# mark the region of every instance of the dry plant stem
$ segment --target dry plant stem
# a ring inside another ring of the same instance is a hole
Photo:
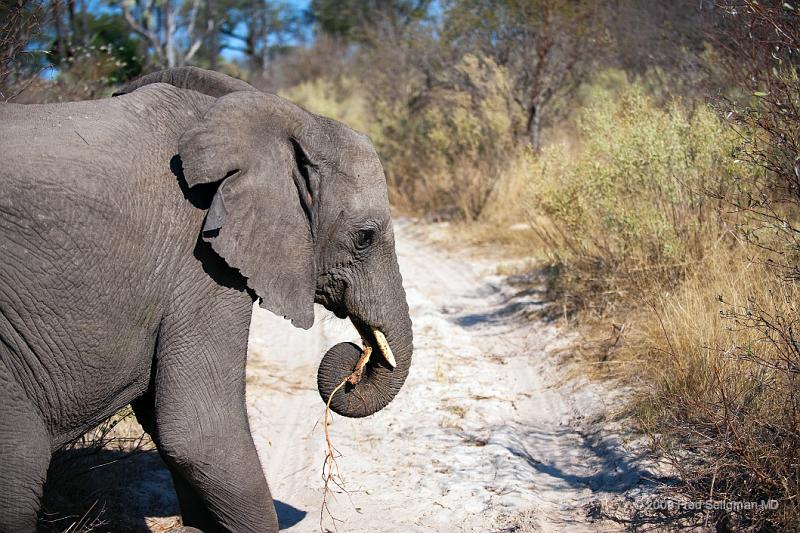
[[[345,381],[351,385],[355,385],[360,382],[365,367],[370,358],[373,349],[365,342],[365,346],[354,371],[351,375],[347,377]],[[331,397],[334,396],[332,392]],[[330,397],[329,399],[328,405],[330,402]]]
[[[353,372],[340,383],[332,392],[328,399],[324,415],[323,425],[327,449],[325,459],[323,465],[323,478],[324,482],[323,493],[323,500],[320,515],[320,529],[324,530],[322,522],[325,511],[333,521],[334,529],[338,530],[336,526],[337,519],[331,514],[328,504],[329,483],[332,482],[345,492],[347,492],[342,483],[338,465],[335,460],[334,451],[329,434],[329,426],[328,422],[330,409],[330,404],[333,397],[345,384],[355,385],[359,383],[363,375],[363,371],[370,358],[372,351],[371,346],[364,340],[364,348]]]

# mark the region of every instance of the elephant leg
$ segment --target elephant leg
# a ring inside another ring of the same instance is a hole
[[[181,514],[184,524],[191,524],[208,528],[215,523],[209,514],[203,501],[175,467],[171,465],[169,458],[162,456],[171,474]],[[153,395],[149,393],[131,403],[137,419],[142,427],[152,438],[154,442],[158,442],[158,436],[156,432],[156,422]],[[180,531],[188,533],[193,529],[187,527]]]
[[[50,437],[37,409],[33,406],[27,396],[0,360],[0,532],[35,532],[42,493],[51,456]]]
[[[249,299],[232,305],[230,301],[219,311],[215,302],[198,306],[182,305],[180,317],[165,317],[157,349],[154,391],[155,417],[159,451],[170,466],[175,479],[185,482],[184,492],[194,491],[208,515],[198,512],[194,501],[180,503],[187,506],[183,524],[207,531],[278,532],[277,516],[250,431],[245,402],[245,369],[248,327],[252,309]],[[205,517],[211,517],[214,522],[208,523]],[[176,487],[181,487],[181,481],[176,481]]]

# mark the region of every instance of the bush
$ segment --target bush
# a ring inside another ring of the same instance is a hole
[[[331,79],[327,78],[318,78],[312,81],[304,82],[279,93],[282,96],[296,103],[307,110],[339,121],[358,131],[368,134],[374,143],[378,143],[380,139],[380,131],[375,125],[369,113],[367,98],[363,89],[355,80],[348,78]]]
[[[302,83],[281,92],[283,96],[314,112],[333,118],[369,135],[375,144],[384,164],[392,203],[396,206],[418,214],[473,219],[482,213],[517,150],[511,138],[512,119],[508,100],[509,88],[506,72],[489,60],[466,54],[452,69],[442,73],[442,79],[430,88],[418,87],[417,94],[408,101],[390,98],[373,91],[371,86],[346,77],[335,78],[323,77]],[[420,80],[409,80],[409,84],[417,84]]]
[[[506,71],[488,59],[466,54],[453,69],[443,75],[445,79],[410,102],[376,101],[373,111],[382,131],[378,144],[379,152],[384,159],[393,202],[413,211],[441,216],[474,219],[481,215],[516,150],[511,137],[512,118],[510,114],[508,77]]]
[[[660,450],[666,451],[681,475],[685,490],[693,497],[732,501],[776,500],[778,509],[724,510],[712,514],[724,530],[795,530],[800,522],[800,352],[796,338],[800,319],[798,312],[800,189],[800,169],[798,164],[800,84],[797,59],[800,52],[800,16],[788,2],[746,0],[742,2],[720,2],[729,14],[722,27],[723,61],[740,95],[727,103],[725,112],[738,136],[735,155],[746,163],[735,188],[712,195],[738,214],[737,236],[743,243],[735,255],[723,255],[713,264],[704,263],[673,297],[661,297],[641,346],[659,372],[648,377],[653,391],[642,403],[641,419]]]
[[[35,78],[37,71],[40,67],[41,59],[38,54],[28,49],[30,43],[40,35],[42,23],[46,18],[45,7],[38,2],[25,0],[20,0],[16,2],[3,2],[0,6],[0,103],[13,98],[20,92]]]
[[[795,526],[800,518],[800,350],[796,341],[798,327],[797,216],[793,161],[785,156],[796,124],[785,111],[770,117],[769,99],[756,95],[735,130],[704,104],[687,110],[678,100],[661,107],[638,83],[621,83],[615,78],[616,89],[609,90],[608,79],[588,90],[590,105],[580,118],[580,138],[575,147],[553,146],[539,156],[528,155],[526,178],[508,186],[506,197],[520,197],[519,207],[527,212],[537,239],[532,245],[544,253],[555,273],[548,282],[559,310],[576,311],[587,337],[595,336],[597,324],[616,323],[616,339],[599,341],[582,355],[624,381],[639,383],[640,394],[631,404],[642,429],[651,436],[657,451],[668,457],[683,482],[680,490],[692,499],[732,502],[778,501],[778,509],[717,509],[707,515],[723,529],[780,530]]]
[[[125,60],[118,58],[110,44],[101,46],[75,47],[73,56],[63,61],[56,71],[54,66],[45,72],[55,75],[50,79],[38,76],[30,80],[14,100],[17,103],[47,103],[97,99],[111,94],[118,81],[117,75],[125,66]]]
[[[730,224],[720,208],[722,200],[709,198],[708,191],[724,194],[735,185],[740,166],[730,157],[738,139],[708,107],[701,105],[690,111],[675,100],[665,108],[657,106],[637,83],[625,85],[618,94],[602,90],[595,91],[590,105],[580,118],[581,145],[570,159],[562,146],[551,147],[538,157],[530,157],[529,190],[526,199],[529,216],[549,258],[560,273],[551,288],[569,310],[592,309],[603,312],[623,299],[621,295],[638,296],[653,288],[670,288],[683,279],[688,269],[703,257],[708,247],[726,235]]]

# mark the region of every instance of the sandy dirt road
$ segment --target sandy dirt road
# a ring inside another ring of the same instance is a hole
[[[397,250],[415,330],[415,351],[410,377],[398,397],[383,411],[366,419],[350,420],[335,415],[330,430],[348,495],[336,490],[328,499],[339,532],[444,531],[598,531],[619,529],[614,522],[596,519],[598,502],[623,498],[635,490],[645,475],[618,439],[607,435],[594,421],[608,402],[601,390],[579,378],[567,378],[549,351],[565,343],[564,335],[553,325],[528,321],[518,315],[540,304],[538,291],[515,291],[496,274],[494,263],[467,258],[466,254],[443,252],[426,240],[412,224],[402,221],[396,226]],[[324,408],[315,386],[317,363],[326,349],[340,341],[359,342],[354,327],[319,308],[314,328],[303,332],[268,312],[256,308],[252,321],[248,370],[248,405],[253,434],[273,493],[283,529],[292,532],[320,531],[320,510],[323,498],[322,467],[325,451],[322,417]],[[325,514],[321,527],[334,531],[334,521]]]

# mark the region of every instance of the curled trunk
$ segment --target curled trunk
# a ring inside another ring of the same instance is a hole
[[[393,368],[377,349],[373,353],[368,362],[359,381],[355,385],[346,383],[336,391],[330,403],[331,409],[338,414],[348,417],[355,418],[368,416],[382,409],[397,395],[409,372],[413,347],[413,338],[410,320],[406,306],[405,311],[404,316],[381,328],[393,352],[397,365]],[[355,371],[363,349],[352,343],[339,343],[331,348],[322,359],[318,372],[318,388],[323,401],[327,402],[333,391]],[[376,345],[370,340],[371,345]]]

